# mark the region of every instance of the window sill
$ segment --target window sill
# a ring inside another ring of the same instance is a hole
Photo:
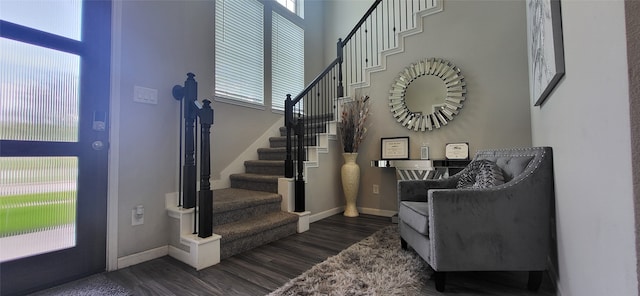
[[[226,97],[214,96],[214,101],[233,105],[250,108],[260,110],[266,110],[264,104],[245,101],[234,99],[224,98]]]

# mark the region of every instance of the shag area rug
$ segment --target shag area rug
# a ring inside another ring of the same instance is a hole
[[[128,296],[134,294],[127,289],[112,281],[102,274],[97,274],[73,282],[52,288],[29,295],[32,296],[83,296],[89,295],[94,296]]]
[[[295,295],[418,295],[433,272],[423,260],[412,250],[405,251],[401,250],[397,226],[393,225],[380,230],[372,235],[318,264],[271,293],[267,296]]]

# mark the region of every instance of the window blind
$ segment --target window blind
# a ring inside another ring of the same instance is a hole
[[[264,67],[263,58],[264,54],[263,11],[264,7],[259,1],[251,0],[216,0],[216,59],[215,90],[216,96],[251,103],[263,104],[264,88]]]
[[[272,109],[284,110],[284,104],[287,94],[291,94],[293,97],[303,90],[304,86],[304,30],[277,13],[273,12],[272,15],[272,96]]]

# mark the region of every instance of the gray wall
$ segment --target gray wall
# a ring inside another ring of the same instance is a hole
[[[165,210],[165,194],[178,191],[178,157],[179,103],[171,97],[171,88],[177,84],[183,85],[187,72],[195,72],[198,85],[199,100],[213,97],[214,63],[214,1],[173,0],[169,1],[114,1],[113,69],[112,117],[110,203],[112,207],[112,216],[117,210],[117,221],[111,223],[110,233],[117,236],[117,242],[110,241],[111,253],[116,247],[118,258],[167,245],[169,239],[168,228],[168,217]],[[277,121],[282,121],[282,115],[274,113],[269,109],[259,110],[214,102],[215,122],[212,131],[212,176],[215,180],[222,169],[226,167],[244,150]],[[307,28],[305,56],[309,59],[305,71],[305,77],[312,77],[321,70],[322,65],[314,57],[323,56],[323,48],[317,44],[323,39],[314,35],[321,33],[323,12],[321,2],[309,1],[306,14]],[[158,89],[158,105],[147,105],[133,102],[133,91],[134,85]],[[131,210],[137,205],[142,205],[146,208],[144,225],[131,226]]]
[[[419,158],[421,145],[425,142],[430,148],[430,157],[436,159],[444,159],[444,145],[451,142],[469,142],[472,155],[477,149],[531,146],[530,112],[528,98],[526,35],[524,1],[445,1],[444,12],[425,18],[424,32],[405,39],[405,52],[388,57],[386,71],[371,74],[371,87],[359,91],[372,97],[372,113],[369,130],[358,159],[361,170],[361,181],[358,203],[359,207],[391,211],[397,210],[395,169],[371,168],[369,161],[380,158],[380,137],[410,136],[410,154],[412,158]],[[388,108],[388,91],[396,75],[410,64],[427,57],[437,57],[447,59],[460,67],[467,80],[468,97],[459,115],[447,126],[439,130],[423,133],[410,131],[396,122]],[[327,11],[339,11],[341,16],[329,29],[326,34],[345,34],[351,29],[339,29],[339,25],[352,26],[357,22],[340,21],[358,19],[368,7],[368,1],[328,1]],[[380,193],[374,195],[372,191],[373,184],[379,184]],[[337,40],[337,36],[328,36],[326,40]],[[474,20],[473,25],[462,20]],[[314,184],[310,182],[309,187],[313,188]]]
[[[640,72],[638,71],[640,63],[640,2],[625,1],[625,5],[627,44],[627,55],[629,79],[630,105],[631,137],[632,163],[632,179],[634,191],[636,248],[636,269],[637,271],[640,261],[639,255],[640,253],[640,156]],[[638,285],[640,290],[640,272],[636,271],[637,273],[636,277],[639,281]]]
[[[531,109],[533,144],[552,146],[554,150],[554,167],[556,191],[558,277],[559,295],[638,295],[637,289],[633,202],[633,185],[631,175],[630,125],[624,1],[563,1],[561,6],[566,66],[566,75],[543,106]]]

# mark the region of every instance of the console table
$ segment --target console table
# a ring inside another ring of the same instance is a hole
[[[464,169],[470,162],[470,160],[445,160],[375,160],[371,161],[371,167],[390,168],[396,168],[397,180],[417,180],[436,179],[450,176]]]

